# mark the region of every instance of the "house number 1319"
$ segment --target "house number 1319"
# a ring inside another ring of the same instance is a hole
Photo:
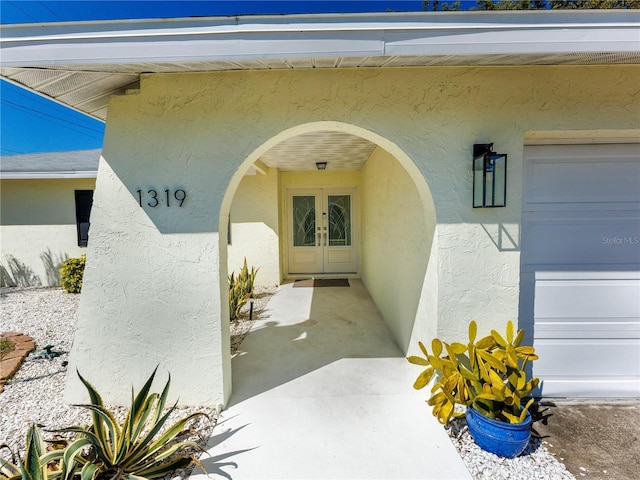
[[[153,189],[149,189],[146,193],[142,190],[137,190],[137,195],[138,193],[140,207],[146,206],[154,208],[163,204],[167,207],[169,207],[173,204],[182,207],[187,195],[184,190],[180,189],[173,191],[169,189],[165,189],[164,194]]]

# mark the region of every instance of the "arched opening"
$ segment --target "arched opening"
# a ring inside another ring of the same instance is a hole
[[[415,339],[437,331],[437,283],[435,244],[436,214],[431,194],[425,178],[406,153],[392,140],[352,124],[325,121],[304,124],[286,130],[269,139],[246,158],[232,179],[223,200],[220,215],[220,238],[229,240],[220,244],[220,274],[221,298],[227,298],[227,274],[246,257],[249,264],[262,268],[257,283],[280,283],[301,277],[344,276],[361,282],[371,297],[401,352],[406,354]],[[293,254],[298,247],[308,256],[301,259]],[[227,307],[223,304],[221,318],[228,318]],[[326,170],[319,170],[316,163],[326,162]]]

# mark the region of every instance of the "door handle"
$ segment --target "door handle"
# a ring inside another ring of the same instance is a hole
[[[319,231],[317,234],[317,246],[322,246],[322,235]]]

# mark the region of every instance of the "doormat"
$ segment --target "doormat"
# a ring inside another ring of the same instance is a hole
[[[333,279],[316,279],[312,278],[310,279],[301,279],[294,282],[294,287],[348,287],[350,286],[347,278]]]

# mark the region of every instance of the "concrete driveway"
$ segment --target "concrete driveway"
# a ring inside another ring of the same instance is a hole
[[[241,353],[232,361],[233,395],[216,428],[210,443],[209,456],[201,457],[208,473],[239,480],[254,479],[467,479],[471,477],[443,428],[431,414],[424,400],[424,392],[415,392],[411,387],[417,371],[404,358],[361,281],[350,280],[351,287],[295,288],[290,283],[280,287],[267,306],[266,319],[258,321],[241,347]],[[193,475],[196,480],[206,480],[205,475]]]
[[[541,420],[533,425],[547,443],[547,447],[567,468],[578,479],[591,479],[640,480],[640,402],[636,401],[603,402],[559,400],[546,399],[541,402],[541,413],[547,416],[545,425]]]

